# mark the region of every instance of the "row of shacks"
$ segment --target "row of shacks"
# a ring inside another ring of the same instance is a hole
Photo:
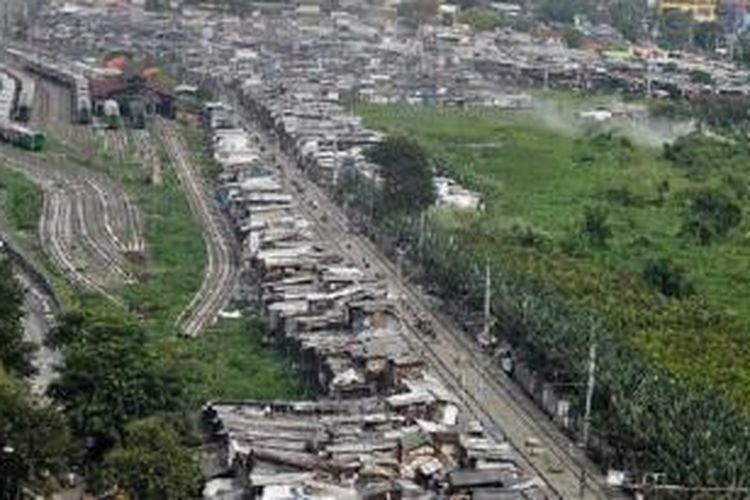
[[[218,197],[242,241],[246,293],[268,320],[270,339],[293,358],[309,392],[318,396],[315,400],[298,402],[231,401],[208,403],[204,409],[205,424],[219,444],[223,472],[206,485],[207,498],[251,497],[269,499],[306,498],[540,498],[543,492],[522,465],[516,452],[496,432],[488,432],[462,406],[458,398],[438,381],[404,338],[404,329],[386,285],[343,257],[334,246],[317,232],[297,201],[250,133],[238,127],[225,106],[209,107],[215,159],[222,167]]]

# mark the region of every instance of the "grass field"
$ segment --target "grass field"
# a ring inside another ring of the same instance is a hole
[[[747,218],[725,238],[709,246],[699,246],[680,235],[684,215],[695,191],[709,187],[730,192],[734,187],[720,170],[702,179],[694,179],[662,158],[661,148],[646,147],[620,137],[601,135],[573,124],[568,128],[548,124],[538,114],[523,112],[443,110],[439,109],[370,106],[358,108],[368,126],[418,139],[454,177],[486,194],[487,208],[481,216],[467,217],[457,230],[465,244],[478,247],[491,256],[510,264],[562,293],[575,305],[600,311],[616,327],[681,378],[701,385],[706,383],[750,407],[750,346],[745,333],[750,325],[750,310],[745,299],[750,293],[750,225]],[[697,293],[683,300],[665,298],[640,278],[646,261],[666,257],[685,270]],[[580,229],[585,207],[598,207],[605,213],[612,235],[605,248],[593,248],[580,242]],[[512,237],[514,227],[531,228],[544,244],[532,246],[518,244]],[[750,204],[746,198],[738,198],[746,215]]]

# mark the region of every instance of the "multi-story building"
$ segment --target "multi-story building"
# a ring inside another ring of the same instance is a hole
[[[660,3],[660,8],[662,11],[669,10],[680,10],[689,13],[697,22],[710,22],[716,20],[718,3],[719,5],[719,0],[662,0]]]

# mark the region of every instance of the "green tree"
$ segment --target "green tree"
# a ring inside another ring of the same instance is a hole
[[[748,152],[748,143],[742,139],[734,141],[709,136],[699,133],[693,133],[679,137],[671,144],[664,144],[664,157],[675,166],[687,170],[690,178],[705,178],[712,171],[723,169],[736,172],[744,168]]]
[[[602,208],[589,206],[585,208],[580,230],[582,235],[586,237],[592,244],[598,247],[603,247],[607,245],[607,241],[612,237],[612,231],[607,221],[608,217],[607,212]]]
[[[459,18],[460,22],[467,24],[477,31],[490,31],[496,28],[506,26],[510,24],[503,14],[486,7],[471,7],[461,12]]]
[[[693,20],[689,13],[678,10],[666,10],[661,17],[659,43],[666,48],[671,50],[684,49],[688,48],[692,44],[693,32]]]
[[[150,499],[157,498],[166,500],[175,499],[196,498],[200,495],[201,476],[199,467],[189,449],[180,442],[179,435],[169,423],[159,418],[152,417],[132,422],[126,427],[123,444],[117,447],[106,454],[101,468],[95,476],[94,483],[97,490],[104,491],[115,488],[135,499]]]
[[[707,51],[714,51],[718,45],[722,35],[722,29],[720,24],[715,22],[705,22],[696,24],[694,29],[692,42],[695,47]]]
[[[645,281],[655,288],[665,296],[675,298],[682,298],[694,294],[694,288],[687,276],[684,269],[676,265],[667,258],[658,258],[647,261],[644,267],[642,275]]]
[[[684,235],[703,245],[709,244],[726,235],[730,230],[739,225],[742,219],[742,210],[736,203],[723,193],[715,191],[706,191],[695,195],[685,216],[682,231]]]
[[[582,47],[585,39],[582,33],[577,29],[571,26],[567,26],[563,33],[563,38],[566,44],[570,48],[577,49]]]
[[[34,348],[32,344],[23,339],[23,326],[21,320],[23,313],[22,309],[24,294],[23,290],[13,275],[11,262],[0,255],[0,361],[11,373],[22,376],[28,376],[34,372],[31,360]]]
[[[646,34],[646,23],[650,12],[647,0],[617,0],[610,3],[609,10],[610,22],[627,40],[636,41]]]
[[[398,15],[414,21],[418,23],[424,23],[428,22],[436,17],[438,12],[438,2],[435,0],[408,0],[399,4],[397,9],[398,11]]]
[[[381,166],[381,175],[383,180],[382,197],[380,207],[383,212],[393,214],[411,214],[418,213],[433,204],[436,198],[433,169],[429,157],[423,148],[416,142],[404,137],[389,137],[384,141],[370,149],[367,154],[368,158]]]
[[[47,472],[58,472],[62,470],[71,450],[71,441],[64,420],[60,414],[53,409],[33,402],[22,382],[14,379],[5,372],[0,363],[0,498],[11,498],[23,486],[34,482]]]
[[[582,12],[580,2],[576,0],[543,0],[538,4],[537,16],[540,20],[563,23],[569,23],[573,21],[575,15]]]
[[[88,440],[90,453],[94,459],[124,437],[126,423],[131,420],[145,417],[160,411],[172,411],[179,408],[183,399],[182,381],[179,372],[147,348],[146,334],[135,325],[121,318],[71,313],[62,318],[60,325],[51,335],[51,343],[62,348],[64,362],[58,378],[51,384],[49,394],[64,410],[75,434]]]
[[[699,84],[710,85],[713,81],[711,74],[705,71],[699,70],[691,70],[689,75],[691,82]]]

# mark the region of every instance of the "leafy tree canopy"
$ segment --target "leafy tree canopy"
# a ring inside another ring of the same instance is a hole
[[[17,492],[22,485],[35,481],[45,472],[57,472],[62,470],[71,448],[70,438],[63,417],[53,409],[34,403],[21,382],[12,378],[5,372],[0,363],[0,493]]]
[[[383,187],[381,208],[388,213],[401,213],[412,214],[420,212],[433,204],[436,198],[433,169],[428,155],[422,147],[416,142],[404,137],[389,137],[384,142],[371,148],[368,152],[368,158],[381,166],[381,175],[383,179]]]
[[[664,12],[661,18],[659,34],[659,43],[664,47],[671,50],[679,50],[689,48],[692,42],[693,26],[693,20],[689,13],[675,9],[671,9]]]
[[[683,223],[683,234],[703,245],[712,243],[724,236],[732,229],[740,224],[742,217],[742,210],[735,202],[722,192],[714,191],[705,191],[694,196]]]
[[[426,22],[434,18],[438,12],[438,2],[435,0],[408,0],[399,4],[397,9],[399,15],[417,22]]]
[[[200,495],[201,475],[197,463],[189,451],[180,441],[179,435],[169,423],[160,418],[152,417],[129,423],[125,430],[123,444],[107,453],[94,481],[97,490],[106,491],[115,488],[133,498],[156,498],[168,500],[173,499],[196,498]]]
[[[607,241],[612,237],[612,231],[608,223],[608,217],[606,211],[600,207],[592,207],[590,206],[585,208],[580,230],[582,235],[589,239],[592,244],[599,247],[603,247],[607,245]]]
[[[694,294],[694,287],[687,277],[684,269],[676,265],[668,259],[663,258],[649,260],[644,267],[643,274],[644,280],[658,290],[665,296],[675,298],[682,298]]]
[[[692,133],[678,138],[671,144],[664,144],[664,157],[674,165],[688,170],[691,175],[703,175],[712,170],[727,168],[734,170],[744,165],[748,153],[746,144],[742,142],[735,142],[706,136],[699,133]]]
[[[538,17],[544,21],[548,21],[564,23],[569,23],[573,21],[575,15],[582,12],[582,3],[578,0],[543,0],[539,3],[538,10]]]
[[[51,344],[62,347],[65,363],[61,368],[59,378],[50,385],[50,395],[65,410],[75,434],[89,439],[90,451],[96,455],[124,438],[126,422],[158,412],[179,409],[183,397],[180,373],[148,350],[144,332],[135,325],[119,318],[71,313],[62,318],[60,325],[51,336]]]
[[[33,344],[26,342],[23,337],[23,326],[21,322],[23,299],[23,290],[13,275],[11,263],[0,256],[0,362],[13,374],[24,376],[32,374],[34,370],[31,361],[33,350]]]

